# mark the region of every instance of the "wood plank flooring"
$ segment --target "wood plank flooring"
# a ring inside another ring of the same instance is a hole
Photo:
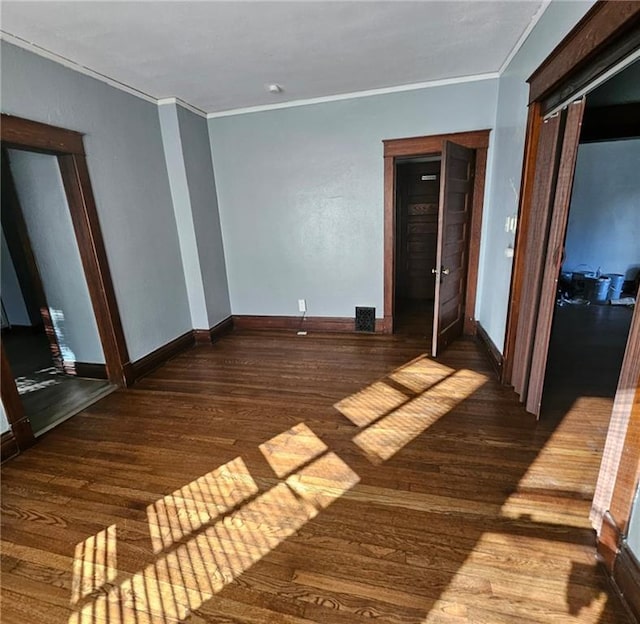
[[[425,356],[428,344],[414,336],[331,335],[236,331],[213,346],[196,346],[126,391],[117,391],[46,434],[35,447],[2,467],[2,623],[92,624],[211,623],[358,624],[372,621],[397,624],[624,623],[628,621],[595,561],[594,536],[587,519],[612,400],[602,397],[581,397],[567,413],[537,423],[523,411],[514,394],[497,383],[480,347],[474,341],[457,341],[437,362]]]

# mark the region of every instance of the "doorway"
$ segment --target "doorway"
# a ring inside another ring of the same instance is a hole
[[[434,357],[453,340],[462,334],[472,335],[476,333],[475,307],[486,161],[490,130],[384,141],[385,215],[384,318],[384,332],[389,333],[407,333],[424,335]]]
[[[564,246],[564,259],[560,270],[543,392],[541,416],[546,418],[555,412],[566,410],[576,399],[587,396],[614,399],[637,296],[640,277],[640,214],[637,208],[640,202],[640,183],[636,175],[640,167],[640,139],[614,140],[585,141],[584,128],[591,124],[585,123],[581,134]],[[588,95],[585,122],[590,114]]]
[[[2,303],[6,318],[2,333],[2,341],[24,411],[36,436],[42,434],[112,390],[115,386],[107,381],[103,353],[76,242],[56,157],[51,155],[11,149],[2,151]]]
[[[90,316],[98,334],[97,347],[102,350],[104,364],[88,359],[82,362],[81,357],[71,357],[64,350],[72,343],[61,338],[65,333],[65,324],[61,317],[56,318],[48,312],[50,308],[56,309],[49,293],[38,293],[38,279],[31,280],[24,292],[35,291],[38,314],[33,314],[33,302],[30,322],[44,325],[51,350],[53,369],[64,369],[68,362],[74,362],[74,373],[97,377],[95,363],[99,365],[102,377],[106,377],[115,387],[133,383],[134,373],[129,359],[99,223],[84,150],[83,137],[80,133],[4,114],[0,129],[2,149],[47,158],[48,166],[57,173],[60,196],[64,198],[64,216],[71,221],[71,245],[79,256],[82,278],[86,286]],[[4,339],[0,349],[2,362],[0,369],[2,404],[7,423],[3,422],[1,442],[3,459],[25,449],[35,441],[31,419],[27,414],[12,371]],[[53,265],[58,260],[55,251],[63,252],[69,246],[44,232],[43,240],[60,245],[54,252]],[[76,352],[81,352],[87,345],[82,340]],[[48,262],[40,264],[40,269],[48,268]],[[39,354],[44,353],[40,341]],[[5,201],[3,183],[3,210]],[[3,157],[3,168],[7,159]],[[63,263],[62,270],[68,267]]]
[[[435,293],[435,275],[432,271],[436,266],[441,155],[401,159],[396,160],[396,237],[395,280],[396,284],[395,299],[395,333],[419,335],[431,341]]]

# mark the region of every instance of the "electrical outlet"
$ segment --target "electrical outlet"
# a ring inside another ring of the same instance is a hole
[[[304,299],[299,299],[298,302],[298,306],[299,312],[303,312],[302,313],[306,312],[306,300]]]

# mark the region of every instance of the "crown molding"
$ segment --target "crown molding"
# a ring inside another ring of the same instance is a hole
[[[86,75],[127,93],[151,103],[157,104],[158,99],[142,91],[78,63],[74,61],[15,35],[0,29],[0,40],[4,40],[9,43],[64,66],[77,72]]]
[[[207,119],[207,113],[204,111],[176,97],[171,97],[167,98],[162,98],[157,100],[156,102],[158,106],[173,104],[178,105],[203,118]]]
[[[292,100],[273,104],[252,106],[207,113],[201,109],[177,97],[156,98],[149,94],[74,61],[27,40],[6,31],[0,30],[0,39],[82,74],[91,77],[119,90],[159,106],[170,104],[179,105],[197,115],[207,119],[230,116],[317,104],[411,91],[423,89],[499,78],[501,72],[491,72],[408,84],[305,99]],[[535,24],[533,20],[525,33],[529,33]],[[551,0],[545,0],[545,8]],[[526,38],[523,33],[522,41]]]
[[[502,75],[525,42],[540,19],[551,3],[552,0],[543,0],[541,5],[531,19],[529,23],[513,47],[500,67],[498,74]]]
[[[489,80],[499,78],[499,72],[486,73],[410,84],[332,95],[306,99],[294,100],[271,104],[232,109],[207,114],[208,119],[287,108],[303,106],[345,100],[417,90],[428,88],[452,85],[470,82]]]

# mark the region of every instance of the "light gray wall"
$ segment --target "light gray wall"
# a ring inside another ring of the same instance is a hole
[[[1,46],[1,64],[2,112],[85,132],[85,148],[101,226],[130,357],[134,361],[192,328],[160,129],[157,106],[2,41]]]
[[[191,207],[205,296],[208,325],[199,328],[210,328],[228,317],[231,313],[224,252],[216,187],[208,130],[207,120],[178,105],[177,110]]]
[[[63,359],[68,362],[104,363],[105,361],[93,312],[59,168],[57,158],[51,155],[15,150],[8,150],[10,166],[22,212],[41,279]]]
[[[482,235],[480,285],[478,295],[478,319],[497,347],[502,351],[504,343],[512,264],[512,260],[504,255],[506,248],[514,243],[514,234],[505,232],[506,218],[517,214],[526,127],[528,92],[527,79],[553,49],[585,14],[593,4],[592,0],[580,2],[560,2],[556,0],[551,3],[500,78],[494,141],[493,168]]]
[[[10,426],[7,419],[4,406],[0,401],[0,434],[4,433],[10,430]]]
[[[627,539],[628,546],[635,556],[638,561],[640,561],[640,488],[637,488],[636,495],[632,510],[628,532]]]
[[[31,326],[31,322],[14,266],[5,238],[3,229],[1,233],[0,260],[0,293],[8,321],[13,325],[26,326]]]
[[[199,329],[209,329],[230,315],[230,305],[214,175],[206,119],[175,103],[164,103],[159,106],[160,123],[178,233],[193,327]]]
[[[186,287],[192,328],[208,328],[208,322],[204,289],[202,282],[202,271],[198,254],[196,237],[181,139],[176,104],[164,104],[158,107],[165,157],[170,185]]]
[[[309,316],[353,316],[355,305],[375,306],[378,318],[383,315],[383,139],[388,139],[491,128],[495,119],[498,80],[485,80],[404,92],[212,119],[208,120],[216,179],[232,310],[234,314],[298,315],[297,299],[305,297]]]
[[[638,176],[640,169],[640,139],[632,140],[583,144],[579,146],[571,203],[565,249],[566,253],[564,270],[572,270],[587,265],[594,270],[600,268],[603,273],[620,273],[632,280],[640,263],[640,180]]]

